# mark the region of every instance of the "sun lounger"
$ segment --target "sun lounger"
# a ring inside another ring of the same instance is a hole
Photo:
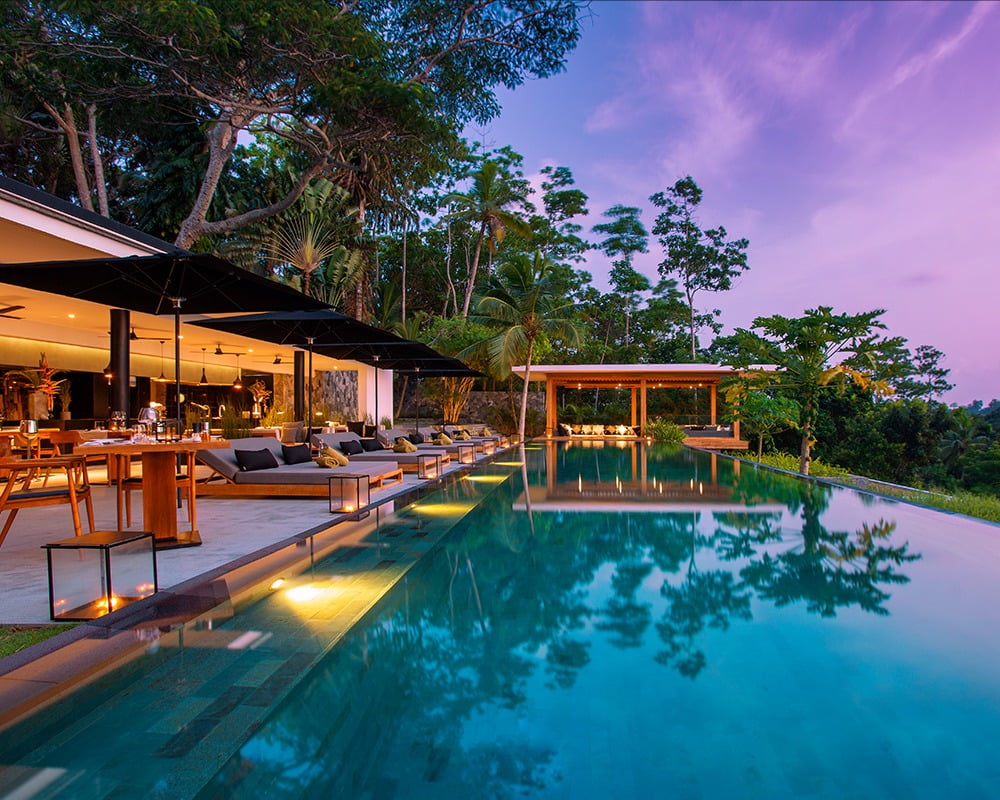
[[[373,451],[364,451],[360,453],[347,453],[342,446],[344,442],[356,442],[360,445],[363,440],[355,433],[349,432],[326,434],[313,434],[313,443],[315,447],[331,446],[346,453],[351,463],[346,469],[351,468],[355,464],[364,464],[380,460],[391,459],[396,462],[404,472],[418,472],[419,456],[430,452],[441,456],[441,463],[443,467],[451,462],[450,454],[443,448],[427,449],[418,448],[418,452],[408,453],[397,453],[390,449],[385,449]],[[388,432],[380,431],[380,435]],[[370,442],[374,440],[364,440]]]
[[[198,461],[214,470],[218,479],[197,483],[197,496],[326,497],[329,491],[329,478],[338,473],[368,475],[371,488],[379,488],[389,481],[402,481],[402,471],[393,452],[385,453],[382,458],[353,463],[346,467],[328,468],[321,467],[311,460],[300,463],[286,463],[281,442],[270,438],[231,439],[228,448],[198,451]],[[236,452],[269,450],[278,467],[242,470]]]

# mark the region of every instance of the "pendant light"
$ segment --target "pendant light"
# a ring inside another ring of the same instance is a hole
[[[161,369],[161,373],[159,377],[154,380],[161,383],[166,383],[168,379],[166,377],[164,373],[164,365],[163,346],[166,340],[160,340],[160,349]]]
[[[235,354],[236,358],[236,377],[232,385],[233,391],[239,391],[243,388],[239,364],[240,353]]]
[[[202,347],[203,357],[203,367],[202,374],[200,380],[200,384],[204,385],[208,383],[206,372],[206,364],[205,360],[206,356],[206,348]]]

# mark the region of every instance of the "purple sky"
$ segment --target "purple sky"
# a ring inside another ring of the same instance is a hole
[[[591,201],[587,229],[614,203],[640,206],[648,229],[655,217],[647,198],[690,173],[706,192],[700,216],[705,228],[723,224],[732,236],[750,238],[750,269],[729,293],[699,296],[702,307],[721,307],[726,328],[748,325],[756,315],[794,315],[821,304],[849,314],[883,307],[890,332],[943,350],[955,389],[944,400],[963,403],[1000,397],[1000,349],[991,341],[1000,294],[995,266],[1000,248],[1000,3],[689,3],[597,1],[565,73],[503,94],[504,115],[481,134],[490,146],[509,144],[526,156],[526,172],[535,173],[545,164],[569,166]],[[662,255],[654,244],[636,266],[653,278]],[[606,287],[606,261],[595,255],[588,266],[599,286]]]

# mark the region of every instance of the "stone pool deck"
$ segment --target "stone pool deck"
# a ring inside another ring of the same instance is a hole
[[[335,522],[340,515],[330,514],[328,500],[321,498],[296,498],[292,499],[199,497],[197,501],[198,527],[203,543],[197,547],[161,551],[157,553],[159,588],[165,590],[285,539]],[[0,550],[0,624],[34,625],[50,624],[46,559],[43,547],[46,543],[71,538],[73,534],[69,506],[55,505],[21,510]],[[116,523],[116,488],[98,484],[104,479],[100,470],[93,469],[92,474],[96,530],[114,530]],[[372,492],[372,502],[378,502],[407,493],[427,482],[406,473],[403,481]],[[141,495],[133,497],[133,529],[141,530]],[[186,501],[178,516],[182,530],[186,519]],[[84,532],[87,526],[84,507],[81,503]],[[444,473],[454,472],[458,467],[452,467]]]

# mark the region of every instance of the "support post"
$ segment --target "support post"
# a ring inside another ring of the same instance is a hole
[[[546,436],[550,437],[555,434],[556,430],[557,406],[556,389],[556,385],[547,375],[546,380]]]
[[[124,412],[127,420],[132,418],[129,406],[130,360],[130,311],[123,309],[111,309],[110,314],[110,364],[112,373],[110,399],[110,411]]]
[[[641,436],[646,436],[647,432],[648,412],[648,398],[647,393],[648,389],[647,380],[643,378],[640,384],[640,418],[641,422],[640,433]]]
[[[713,426],[717,424],[717,385],[713,383],[710,387],[710,424]]]
[[[293,367],[293,404],[294,420],[305,420],[306,409],[305,408],[305,373],[306,369],[305,362],[306,352],[297,348],[294,352]]]

